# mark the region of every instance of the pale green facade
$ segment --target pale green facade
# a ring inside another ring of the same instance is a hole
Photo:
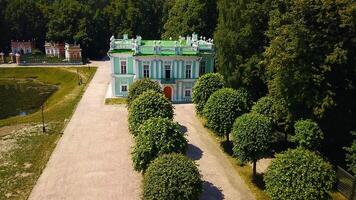
[[[135,39],[128,39],[126,35],[123,39],[117,39],[111,38],[111,42],[109,54],[111,62],[112,72],[112,92],[115,97],[124,97],[128,95],[128,90],[131,84],[135,81],[146,77],[156,81],[160,84],[167,98],[175,102],[187,102],[191,101],[192,89],[196,80],[203,74],[214,71],[214,52],[212,40],[208,40],[198,39],[197,35],[193,35],[193,37],[181,38],[177,41],[161,41],[143,40],[139,37]]]

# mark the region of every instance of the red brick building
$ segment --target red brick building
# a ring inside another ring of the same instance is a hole
[[[46,41],[45,46],[44,44],[46,56],[53,57],[64,57],[65,55],[65,45],[63,43],[47,42]]]
[[[11,50],[13,54],[19,53],[20,54],[31,54],[33,49],[35,48],[35,46],[34,42],[30,41],[13,41],[12,39],[11,44]]]

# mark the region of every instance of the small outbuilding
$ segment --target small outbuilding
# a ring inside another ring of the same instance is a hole
[[[71,62],[77,62],[82,60],[82,56],[81,54],[82,48],[81,50],[80,44],[70,44],[66,43],[65,46],[65,57],[66,61]]]
[[[58,58],[66,56],[65,55],[65,47],[64,43],[49,42],[45,42],[45,46],[44,44],[46,56],[51,57],[58,57]]]
[[[18,53],[23,55],[26,54],[31,54],[33,49],[35,48],[35,46],[34,42],[30,41],[15,41],[11,40],[11,52],[14,54]]]

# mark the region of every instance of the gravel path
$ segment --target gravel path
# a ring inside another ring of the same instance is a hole
[[[109,62],[94,62],[92,66],[99,66],[97,72],[86,91],[64,133],[53,153],[47,165],[30,196],[29,200],[62,200],[66,199],[71,200],[79,200],[83,199],[88,200],[108,200],[112,199],[129,200],[139,199],[141,175],[134,172],[130,157],[130,147],[133,141],[131,136],[128,131],[127,118],[127,109],[123,106],[110,106],[104,105],[105,94],[110,80],[110,73]]]
[[[175,120],[187,129],[189,143],[188,150],[188,156],[197,161],[200,170],[204,180],[205,180],[204,187],[204,192],[201,199],[204,200],[218,200],[222,199],[233,200],[250,200],[255,199],[250,191],[242,179],[233,168],[232,164],[229,161],[218,145],[209,135],[207,131],[196,117],[194,107],[192,104],[177,104],[175,107]]]

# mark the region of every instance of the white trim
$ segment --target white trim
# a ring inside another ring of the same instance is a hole
[[[120,84],[120,93],[127,92],[128,92],[129,88],[128,84]],[[122,91],[122,87],[125,86],[126,86],[127,91]]]
[[[136,76],[132,74],[125,74],[127,75],[119,74],[112,74],[113,77],[122,78],[130,78]]]

